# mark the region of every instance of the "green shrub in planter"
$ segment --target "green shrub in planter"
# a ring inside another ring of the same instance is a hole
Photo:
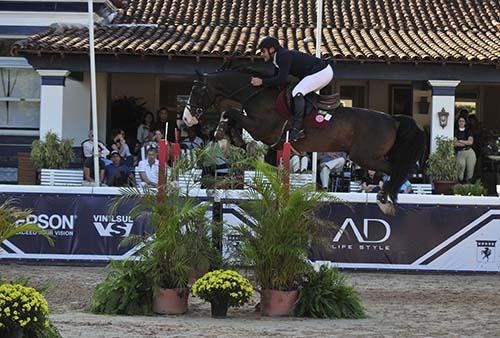
[[[479,180],[472,184],[458,184],[453,187],[453,195],[472,196],[483,196],[487,194],[487,192],[486,188],[482,185],[480,181]]]
[[[300,317],[327,318],[336,318],[359,319],[365,317],[364,309],[358,294],[353,287],[346,284],[346,277],[336,269],[327,267],[326,265],[322,265],[318,271],[311,270],[306,276],[299,299],[296,311],[296,315]]]
[[[74,156],[72,148],[73,139],[60,139],[55,133],[49,132],[45,135],[45,140],[37,140],[33,141],[32,146],[31,157],[33,160],[36,167],[42,169],[63,169],[73,160]]]
[[[455,152],[453,142],[453,140],[439,135],[436,139],[437,148],[435,152],[430,155],[427,161],[427,174],[435,181],[454,181],[458,180],[460,167],[456,160]]]

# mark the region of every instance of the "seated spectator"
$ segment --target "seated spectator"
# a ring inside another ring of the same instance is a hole
[[[94,164],[93,157],[89,157],[85,160],[84,165],[84,180],[83,185],[86,186],[90,186],[94,185],[94,178],[95,180],[94,171]],[[100,185],[104,185],[105,171],[105,164],[102,158],[100,156],[99,161],[99,179]],[[100,151],[99,154],[101,155]]]
[[[376,173],[376,171],[372,170],[367,170],[364,174],[361,181],[361,188],[363,192],[370,193],[374,193],[378,192],[382,188],[383,182],[383,176]]]
[[[150,147],[147,151],[147,158],[139,162],[139,165],[137,169],[140,174],[141,179],[144,185],[151,187],[155,187],[158,185],[159,165],[159,160],[157,159],[158,151],[156,147]]]
[[[92,158],[93,156],[93,148],[94,144],[93,139],[94,141],[94,135],[92,130],[90,130],[88,134],[88,139],[84,140],[81,145],[82,145],[84,160],[88,158]],[[102,141],[98,141],[99,151],[101,155],[102,158],[105,159],[107,155],[108,156],[110,152]]]
[[[306,171],[308,168],[309,162],[309,158],[308,154],[304,152],[299,155],[293,155],[290,160],[290,168],[293,173],[302,172]]]
[[[187,129],[188,137],[183,140],[180,146],[184,149],[194,149],[202,146],[203,144],[203,140],[199,137],[196,134],[196,130],[192,127],[191,127]]]
[[[117,186],[121,187],[123,186],[127,186],[130,180],[130,175],[131,175],[129,167],[123,162],[121,156],[117,150],[113,150],[110,156],[112,163],[107,165],[105,168],[105,174],[106,182],[108,186]]]
[[[133,157],[130,151],[128,144],[126,143],[125,136],[125,131],[122,129],[117,129],[112,133],[113,137],[111,147],[112,152],[113,150],[118,151],[121,158],[129,167],[131,166],[133,161]]]
[[[407,178],[400,187],[399,192],[400,193],[413,193],[413,190],[410,182]],[[385,182],[390,179],[390,176],[386,175],[383,176],[383,181]]]
[[[320,152],[318,154],[319,166],[321,170],[320,173],[320,177],[323,189],[328,189],[330,175],[332,171],[335,173],[341,173],[345,164],[347,155],[345,152]]]
[[[145,142],[147,137],[152,129],[152,127],[154,123],[154,117],[152,113],[149,112],[144,115],[143,121],[139,126],[137,130],[137,140],[142,144]]]

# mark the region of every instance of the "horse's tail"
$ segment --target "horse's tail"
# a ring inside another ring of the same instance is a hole
[[[387,183],[386,189],[394,203],[396,203],[400,187],[404,182],[406,180],[409,173],[415,166],[417,161],[421,159],[424,148],[425,138],[424,133],[412,118],[402,115],[393,116],[399,124],[395,142],[388,154],[388,158],[391,164],[391,172],[390,179]]]

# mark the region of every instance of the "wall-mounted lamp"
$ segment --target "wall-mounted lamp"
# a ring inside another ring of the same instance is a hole
[[[445,111],[444,106],[441,111],[438,112],[439,123],[442,128],[444,129],[447,125],[449,116],[449,112]]]
[[[421,95],[420,100],[418,103],[419,114],[428,114],[430,103],[429,104],[428,99],[426,96],[422,96]]]

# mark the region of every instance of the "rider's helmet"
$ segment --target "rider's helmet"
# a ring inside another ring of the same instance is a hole
[[[259,44],[258,49],[269,49],[273,47],[277,50],[277,49],[281,47],[279,42],[276,38],[271,36],[267,36],[261,40]]]

